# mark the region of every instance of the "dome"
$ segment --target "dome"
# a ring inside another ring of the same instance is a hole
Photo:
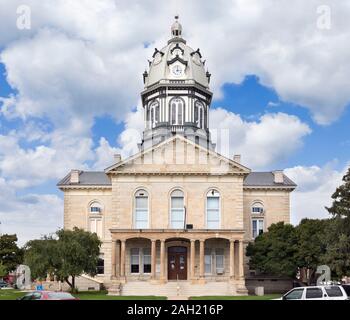
[[[160,50],[156,49],[153,55],[153,59],[150,63],[149,71],[145,73],[145,90],[158,83],[163,84],[179,81],[186,84],[198,84],[207,89],[209,88],[210,74],[205,71],[205,66],[199,49],[195,50],[188,46],[182,36],[182,27],[177,18],[171,28],[171,31],[173,36],[165,47]]]

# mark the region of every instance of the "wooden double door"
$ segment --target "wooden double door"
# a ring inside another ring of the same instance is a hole
[[[175,246],[173,247],[169,247],[168,250],[168,280],[187,280],[187,247]]]

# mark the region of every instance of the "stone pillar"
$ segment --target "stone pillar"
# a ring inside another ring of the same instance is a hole
[[[190,274],[191,280],[194,280],[195,276],[195,240],[191,240],[190,255]]]
[[[120,261],[120,277],[125,277],[125,262],[126,246],[126,242],[125,240],[121,240],[121,244]]]
[[[160,245],[160,277],[161,281],[165,281],[165,240],[161,240]]]
[[[239,279],[244,279],[244,251],[243,240],[240,240],[239,243]]]
[[[112,239],[111,248],[111,256],[112,264],[111,262],[112,267],[111,274],[112,278],[115,278],[116,276],[116,241]]]
[[[230,247],[229,256],[230,274],[230,278],[233,279],[234,279],[235,275],[235,264],[234,253],[235,255],[234,248],[235,242],[234,240],[230,240]]]
[[[156,240],[151,240],[151,278],[154,279],[156,278]]]
[[[205,242],[204,240],[200,240],[200,264],[199,268],[200,274],[200,279],[204,279],[204,252]]]

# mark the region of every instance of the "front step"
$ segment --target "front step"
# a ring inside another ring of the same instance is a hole
[[[147,296],[151,295],[156,296],[179,297],[202,296],[210,295],[211,296],[228,296],[237,295],[236,287],[233,283],[229,282],[207,282],[203,284],[193,284],[190,282],[185,281],[173,282],[169,282],[162,284],[153,283],[141,281],[133,281],[121,285],[121,295],[128,296],[132,296],[136,295],[140,296]]]

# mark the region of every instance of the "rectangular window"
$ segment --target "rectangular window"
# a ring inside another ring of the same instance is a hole
[[[143,273],[151,273],[151,249],[149,248],[144,248],[143,251]]]
[[[321,299],[323,296],[322,289],[318,288],[307,288],[306,295],[306,299]]]
[[[104,274],[104,256],[105,255],[101,254],[98,260],[97,267],[97,274],[101,274],[100,275]]]
[[[205,266],[205,274],[212,274],[212,258],[211,249],[205,249],[205,254],[204,258]]]
[[[219,229],[220,227],[220,222],[219,197],[207,197],[207,228],[210,229]]]
[[[140,266],[139,268],[140,263],[139,250],[138,248],[132,248],[130,251],[130,257],[131,273],[139,273],[140,271]]]
[[[264,231],[264,220],[262,219],[253,219],[252,222],[252,237],[255,238],[259,235],[261,235]]]
[[[135,206],[135,228],[138,229],[143,229],[148,228],[148,197],[143,196],[139,196],[134,200],[136,201]]]
[[[102,219],[96,218],[90,218],[90,226],[89,226],[91,234],[92,233],[96,233],[99,238],[102,239],[103,233],[102,223]]]
[[[223,274],[224,272],[224,249],[222,248],[217,248],[215,251],[216,270],[216,273],[219,274]]]
[[[184,227],[184,201],[183,197],[171,197],[171,227],[177,229],[183,229]]]

